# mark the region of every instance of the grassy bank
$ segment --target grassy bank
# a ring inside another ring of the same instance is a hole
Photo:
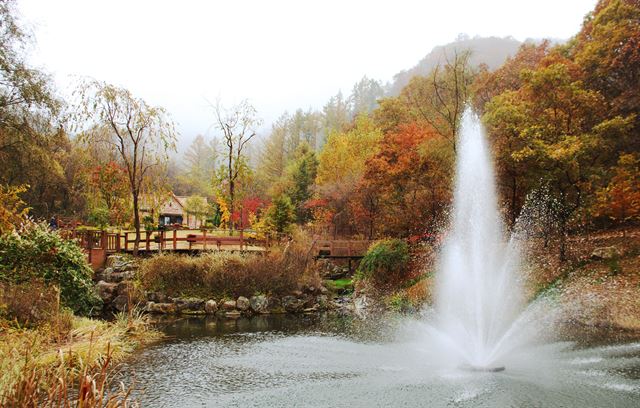
[[[566,311],[567,318],[577,323],[592,326],[605,326],[631,330],[640,330],[640,227],[622,230],[603,231],[594,234],[573,236],[569,241],[570,259],[566,264],[560,264],[555,257],[549,255],[539,246],[532,248],[533,265],[529,288],[531,296],[550,296]],[[596,248],[612,248],[616,254],[608,259],[603,259],[593,255]]]
[[[640,330],[640,228],[627,228],[618,230],[600,231],[596,233],[574,235],[568,241],[568,260],[564,263],[559,261],[555,242],[551,242],[545,247],[543,240],[532,240],[524,244],[524,255],[525,295],[530,300],[545,296],[555,303],[555,307],[564,312],[563,317],[564,321],[590,326],[603,326],[629,330]],[[423,278],[416,281],[407,280],[406,285],[386,295],[385,300],[390,309],[402,309],[409,306],[415,309],[433,302],[432,292],[435,282],[435,254],[429,246],[412,254],[412,263],[413,273]],[[593,255],[596,248],[613,248],[617,254],[609,259],[603,259]]]
[[[127,390],[113,394],[108,393],[109,375],[115,365],[139,346],[159,338],[159,333],[152,329],[141,315],[120,315],[110,322],[78,317],[64,313],[59,316],[58,321],[29,328],[21,327],[14,321],[0,320],[0,406],[77,406],[69,401],[85,399],[81,406],[123,406],[128,398]]]

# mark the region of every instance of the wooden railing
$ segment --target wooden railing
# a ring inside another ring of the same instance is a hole
[[[245,236],[245,230],[234,230],[230,237],[228,230],[167,230],[165,231],[140,231],[138,249],[144,251],[181,250],[221,250],[225,249],[236,250],[258,249],[268,246],[268,242]],[[131,231],[121,233],[90,230],[63,230],[59,231],[66,239],[75,239],[84,250],[103,249],[108,253],[127,251],[133,251],[136,241],[136,233]]]
[[[120,235],[117,233],[113,233],[105,231],[87,230],[64,230],[64,229],[59,232],[64,238],[77,241],[80,247],[87,250],[96,249],[104,249],[108,252],[116,252],[120,250]]]

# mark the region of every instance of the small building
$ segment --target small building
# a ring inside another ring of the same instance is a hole
[[[157,217],[158,225],[162,226],[169,225],[181,225],[193,229],[197,229],[201,227],[202,221],[192,214],[187,213],[185,210],[186,203],[189,197],[185,196],[177,196],[172,193],[169,198],[160,208]],[[148,210],[148,205],[147,208],[142,208],[141,212],[143,216],[150,215],[155,218],[154,210]]]

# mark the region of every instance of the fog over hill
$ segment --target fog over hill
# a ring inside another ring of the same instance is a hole
[[[440,63],[443,63],[447,57],[451,57],[457,50],[459,52],[469,50],[472,52],[470,61],[473,66],[478,66],[485,63],[491,70],[498,68],[510,56],[514,55],[522,43],[512,37],[475,37],[471,38],[465,35],[460,35],[456,40],[448,44],[434,47],[428,54],[413,67],[395,74],[393,80],[387,84],[387,94],[390,96],[397,96],[405,85],[407,85],[412,77],[420,75],[426,75]],[[527,42],[535,40],[527,40]]]

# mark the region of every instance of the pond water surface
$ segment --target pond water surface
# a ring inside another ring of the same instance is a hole
[[[134,380],[137,390],[134,396],[144,407],[415,407],[640,407],[640,345],[637,338],[619,332],[578,330],[563,335],[565,341],[543,345],[547,353],[533,365],[515,361],[502,372],[476,372],[463,368],[439,368],[432,365],[421,348],[418,333],[422,330],[421,321],[408,318],[391,318],[378,322],[335,316],[301,316],[280,315],[228,320],[188,318],[157,323],[159,328],[167,335],[165,339],[141,351],[124,364],[119,379],[128,383]]]

